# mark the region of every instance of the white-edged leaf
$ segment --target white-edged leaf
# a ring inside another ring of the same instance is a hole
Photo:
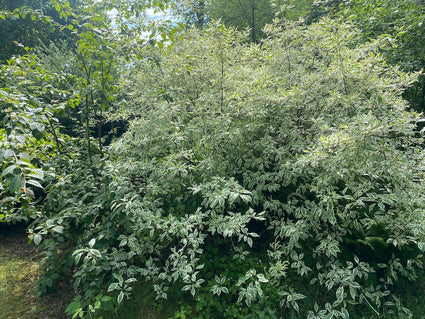
[[[107,292],[108,292],[118,289],[119,287],[118,283],[115,282],[115,283],[110,284],[110,286],[108,288]]]
[[[34,234],[33,240],[36,245],[39,245],[42,239],[42,236],[40,234],[36,234],[35,236]]]
[[[27,181],[26,182],[26,183],[32,185],[41,189],[43,189],[43,186],[37,181],[33,180],[29,180]]]
[[[339,287],[336,292],[336,297],[338,301],[342,301],[343,299],[344,292],[344,288],[343,287]]]
[[[97,239],[93,238],[89,241],[88,246],[91,248],[93,248],[94,244],[95,246],[96,241],[96,240]]]
[[[118,304],[120,304],[122,301],[124,297],[124,293],[121,291],[118,296],[117,299]]]

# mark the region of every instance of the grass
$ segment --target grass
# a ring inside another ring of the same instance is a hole
[[[37,250],[33,245],[29,245],[24,226],[19,225],[11,227],[0,226],[0,319],[64,319],[64,309],[72,297],[68,289],[62,289],[54,294],[44,297],[37,296],[37,282],[43,271],[39,266],[40,257]]]

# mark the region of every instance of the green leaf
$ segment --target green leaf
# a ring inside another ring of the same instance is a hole
[[[45,178],[44,177],[44,173],[42,169],[32,169],[30,173],[25,176],[35,178],[42,180],[41,179]]]
[[[8,149],[7,149],[4,151],[3,158],[6,160],[12,157],[13,157],[14,153],[12,150]]]
[[[351,298],[354,300],[356,299],[357,294],[355,289],[351,286],[349,288]]]
[[[29,154],[25,152],[21,152],[20,154],[19,152],[19,157],[20,159],[28,162],[29,163],[30,163],[30,159],[31,160],[29,155],[27,155]]]
[[[77,308],[74,314],[73,313],[72,319],[74,319],[78,316],[82,317],[80,315],[82,312],[83,311],[82,308],[78,308],[78,310]]]
[[[62,226],[56,226],[52,228],[52,230],[60,234],[62,234],[64,229],[64,227]]]
[[[18,191],[23,190],[24,183],[24,179],[19,175],[14,175],[12,179],[10,180],[9,187],[10,192],[15,193],[20,192]]]
[[[26,136],[24,135],[16,135],[15,137],[21,144],[25,144],[26,142]]]
[[[4,177],[8,175],[15,175],[14,170],[18,167],[15,165],[11,165],[9,166],[5,169],[4,169],[2,173],[2,177]]]
[[[34,243],[38,246],[40,243],[42,239],[42,236],[39,234],[35,234],[37,235],[34,235],[33,239]]]
[[[37,129],[35,129],[31,131],[33,132],[32,133],[33,137],[37,139],[37,140],[41,140],[42,139],[44,135],[43,132]]]

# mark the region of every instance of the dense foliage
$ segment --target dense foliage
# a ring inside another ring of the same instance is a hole
[[[40,293],[50,292],[58,278],[70,275],[77,296],[66,310],[72,318],[117,317],[122,303],[138,294],[136,281],[150,286],[156,299],[179,298],[182,306],[174,317],[219,318],[281,318],[418,317],[424,310],[409,303],[408,284],[424,281],[422,253],[425,249],[424,152],[421,114],[413,112],[402,94],[418,80],[420,73],[405,73],[398,65],[392,36],[373,37],[373,28],[366,34],[361,13],[349,23],[317,17],[337,10],[339,2],[329,1],[314,14],[306,10],[307,23],[288,21],[297,18],[293,2],[269,2],[276,14],[274,21],[263,28],[260,45],[251,30],[241,31],[217,22],[199,23],[187,27],[163,20],[150,23],[151,35],[144,38],[141,32],[149,23],[144,16],[145,4],[86,1],[74,12],[68,3],[54,2],[59,19],[42,19],[65,34],[64,41],[33,50],[24,47],[25,55],[12,57],[2,66],[0,97],[2,104],[0,138],[1,185],[0,222],[30,221],[29,238],[43,250],[44,277],[40,282]],[[158,2],[157,11],[167,12],[172,6]]]
[[[385,55],[388,62],[394,65],[397,65],[408,71],[418,71],[424,68],[425,62],[423,50],[425,44],[422,36],[425,30],[423,23],[425,15],[425,6],[423,1],[406,0],[396,1],[357,0],[352,2],[348,10],[344,12],[343,16],[351,20],[355,25],[363,30],[362,36],[367,39],[390,35],[394,44],[386,50]],[[423,112],[425,108],[425,82],[422,75],[418,82],[404,94],[410,103],[412,108]]]

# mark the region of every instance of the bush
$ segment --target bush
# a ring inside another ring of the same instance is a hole
[[[124,69],[122,88],[128,102],[120,115],[131,120],[129,130],[112,144],[107,157],[96,160],[99,174],[89,179],[90,172],[78,164],[49,194],[44,214],[33,230],[44,239],[42,244],[48,253],[49,269],[65,268],[73,272],[75,289],[83,294],[69,309],[70,313],[100,315],[103,306],[112,302],[106,295],[115,297],[112,308],[131,295],[132,283],[141,277],[151,284],[158,298],[167,298],[170,291],[193,296],[199,319],[213,315],[225,318],[275,317],[348,318],[349,314],[359,312],[368,317],[386,314],[409,315],[394,293],[403,282],[414,281],[422,267],[422,253],[424,246],[423,135],[415,130],[419,114],[406,111],[407,104],[401,97],[403,90],[416,80],[416,75],[406,74],[386,65],[379,53],[386,39],[363,44],[352,27],[325,20],[307,27],[277,23],[268,27],[269,37],[261,46],[247,43],[245,35],[219,25],[200,31],[191,28],[169,46],[147,46],[139,53],[140,59]]]

